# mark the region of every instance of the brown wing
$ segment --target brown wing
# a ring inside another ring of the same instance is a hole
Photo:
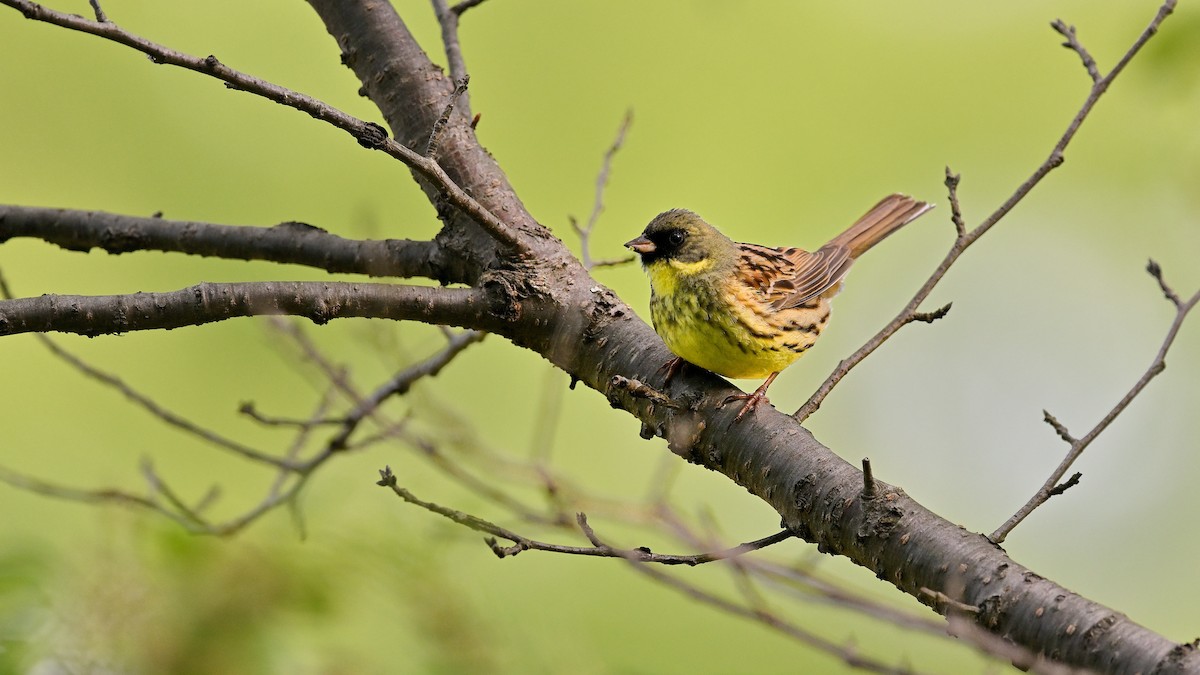
[[[778,310],[803,305],[833,288],[845,277],[854,259],[886,237],[932,208],[931,205],[900,194],[893,194],[884,198],[846,230],[812,254],[796,248],[778,252],[789,258],[793,265],[792,280],[795,289],[787,298],[772,301]]]
[[[790,280],[794,288],[788,296],[774,302],[777,309],[783,309],[800,306],[821,295],[835,286],[845,277],[853,261],[848,247],[832,244],[828,244],[815,252],[808,252],[798,249],[790,255],[795,265],[794,277]]]
[[[814,253],[795,248],[772,248],[746,243],[739,244],[739,278],[762,295],[764,301],[779,309],[801,305],[831,288],[843,278],[851,262],[847,247],[829,245]]]

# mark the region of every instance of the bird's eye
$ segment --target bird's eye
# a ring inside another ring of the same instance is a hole
[[[673,230],[668,235],[668,243],[673,246],[676,247],[680,246],[684,241],[686,237],[685,231],[679,230]]]

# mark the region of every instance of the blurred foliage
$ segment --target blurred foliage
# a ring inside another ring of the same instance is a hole
[[[943,165],[960,172],[967,223],[977,223],[1041,161],[1086,94],[1087,76],[1046,23],[1061,15],[1106,70],[1151,18],[1154,2],[866,3],[862,4],[492,0],[464,15],[461,30],[481,136],[534,214],[574,247],[566,217],[590,213],[596,169],[627,107],[636,121],[614,168],[592,254],[609,258],[659,210],[687,205],[739,240],[810,246],[825,240],[888,191],[944,202]],[[190,537],[156,518],[0,489],[0,630],[0,672],[575,673],[843,672],[843,664],[757,626],[713,611],[633,574],[622,563],[529,553],[499,562],[476,535],[399,502],[371,484],[386,463],[419,495],[520,529],[516,515],[445,478],[421,446],[390,445],[338,458],[307,487],[300,505],[306,539],[287,512],[275,512],[233,540]],[[1055,173],[959,263],[929,304],[955,303],[946,321],[907,329],[844,382],[810,423],[817,436],[852,462],[869,453],[880,476],[967,529],[991,531],[1034,491],[1065,450],[1040,418],[1045,407],[1080,434],[1110,408],[1152,359],[1171,315],[1142,266],[1153,256],[1182,293],[1200,286],[1200,126],[1199,11],[1186,2],[1101,103]],[[433,210],[398,164],[307,118],[90,37],[31,22],[0,9],[0,201],[259,225],[299,219],[349,237],[431,237],[438,227]],[[1006,542],[1010,554],[1039,572],[1178,640],[1194,638],[1200,589],[1189,583],[1200,546],[1188,533],[1199,501],[1189,479],[1200,469],[1196,326],[1183,331],[1166,372],[1079,463],[1084,482],[1040,510]],[[487,481],[505,476],[487,457],[520,462],[547,452],[555,469],[591,493],[633,501],[664,487],[683,514],[706,516],[729,544],[771,533],[778,517],[724,478],[678,463],[661,444],[637,439],[637,423],[529,354],[493,337],[396,405],[433,444]],[[145,490],[136,467],[144,455],[187,500],[222,485],[216,513],[234,515],[254,505],[272,476],[170,430],[20,336],[0,340],[2,464],[68,485]],[[306,416],[327,386],[290,343],[261,322],[241,321],[162,333],[57,341],[192,418],[256,445],[278,449],[289,439],[235,414],[242,400],[276,415]],[[153,40],[234,66],[379,121],[315,15],[299,2],[107,3],[109,17]],[[794,410],[830,369],[898,310],[951,243],[944,206],[858,263],[822,345],[779,379],[771,400]],[[74,254],[27,240],[0,245],[0,267],[19,295],[171,290],[202,281],[328,277],[312,270],[149,254]],[[893,663],[941,673],[981,672],[983,664],[969,649],[807,601],[784,611],[821,634]],[[365,390],[441,345],[429,327],[346,321],[307,331]],[[908,608],[921,608],[859,569],[791,541],[774,551]],[[645,316],[647,281],[631,265],[596,273]],[[433,59],[443,60],[429,3],[395,2]],[[661,546],[618,522],[595,523],[618,544]],[[715,566],[681,572],[709,588],[728,589],[728,570]],[[581,544],[578,534],[529,528],[529,534]],[[52,6],[88,15],[83,0],[56,0]],[[530,487],[514,492],[527,505],[544,498]]]

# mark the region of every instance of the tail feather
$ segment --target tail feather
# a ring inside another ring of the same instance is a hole
[[[892,194],[883,199],[845,231],[838,235],[824,247],[843,247],[848,250],[850,259],[856,258],[900,228],[933,208],[932,204],[916,200],[904,194]]]

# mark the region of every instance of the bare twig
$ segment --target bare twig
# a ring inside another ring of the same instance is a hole
[[[465,91],[465,83],[470,78],[466,67],[458,34],[459,18],[464,10],[458,10],[457,6],[452,8],[448,6],[447,0],[432,0],[434,11],[440,25],[443,44],[446,53],[448,70],[453,81],[460,84],[464,89],[451,98],[451,106],[460,93],[463,96],[460,108],[466,118],[472,118],[469,94]],[[430,156],[430,152],[426,152],[426,156]]]
[[[692,599],[732,615],[758,622],[767,627],[793,639],[828,654],[852,667],[870,672],[900,675],[919,675],[919,671],[904,666],[892,666],[862,655],[853,647],[841,645],[802,628],[778,614],[759,608],[748,607],[712,593],[700,587],[677,578],[654,566],[633,564],[632,569]]]
[[[863,476],[863,480],[862,499],[867,500],[875,499],[876,494],[876,485],[874,480],[872,466],[869,458],[865,457],[861,460]]]
[[[92,504],[107,503],[143,508],[157,513],[174,521],[189,531],[196,531],[196,525],[192,520],[161,506],[152,499],[113,489],[86,490],[57,485],[16,472],[0,466],[0,481],[18,489],[58,499]]]
[[[605,153],[596,181],[593,206],[586,225],[580,226],[573,216],[569,218],[570,225],[580,239],[581,261],[586,269],[623,264],[634,260],[633,255],[617,259],[596,261],[592,259],[590,252],[590,238],[604,209],[604,193],[609,182],[612,160],[623,145],[627,134],[633,120],[633,110],[627,110],[623,118],[614,141]]]
[[[391,489],[397,496],[407,502],[444,517],[458,524],[480,532],[513,542],[512,546],[501,546],[494,538],[486,541],[498,557],[509,557],[528,550],[536,550],[566,554],[599,557],[622,558],[639,562],[669,565],[684,565],[693,566],[737,556],[784,541],[795,535],[788,530],[726,550],[709,553],[686,555],[656,554],[646,548],[628,549],[618,549],[605,544],[598,539],[582,513],[577,515],[578,524],[591,543],[590,547],[568,546],[537,541],[516,533],[477,516],[419,499],[410,491],[398,485],[397,478],[388,466],[379,472],[381,477],[377,484]]]
[[[117,391],[159,420],[183,432],[206,442],[218,448],[257,462],[283,469],[294,468],[287,460],[269,455],[263,452],[223,436],[212,430],[199,425],[165,408],[148,396],[138,391],[116,375],[100,370],[61,347],[44,335],[39,333],[34,336],[55,356],[90,378]]]
[[[949,634],[974,646],[984,654],[999,660],[1007,661],[1020,670],[1038,675],[1099,675],[1096,671],[1072,667],[1055,662],[1043,655],[1033,653],[1028,649],[1010,640],[983,629],[974,619],[971,612],[953,613],[947,616]]]
[[[460,16],[467,10],[480,5],[487,0],[462,0],[450,8],[450,11],[456,15]]]
[[[948,197],[951,207],[951,218],[959,237],[965,236],[966,232],[966,226],[962,215],[960,202],[958,197],[957,190],[961,178],[960,174],[953,173],[948,165],[945,168],[945,179],[944,183],[948,191]]]
[[[941,637],[945,636],[945,621],[897,609],[887,604],[851,591],[833,582],[821,580],[798,565],[783,565],[764,560],[746,558],[742,563],[755,572],[776,591],[786,591],[808,601],[816,599],[828,605],[844,608],[903,628]]]
[[[1176,305],[1176,315],[1152,363],[1134,385],[1106,415],[1089,432],[1079,439],[1073,439],[1064,426],[1046,412],[1047,421],[1065,441],[1071,445],[1065,458],[1030,500],[988,538],[998,544],[1004,541],[1008,534],[1037,508],[1051,497],[1064,491],[1078,482],[1080,473],[1060,485],[1062,478],[1082,453],[1128,406],[1165,367],[1165,358],[1189,312],[1200,302],[1200,290],[1185,301],[1175,302],[1174,292],[1167,286],[1157,265],[1153,265],[1149,271],[1156,278],[1167,297]]]
[[[345,448],[349,439],[363,419],[374,413],[384,401],[392,397],[405,394],[418,379],[435,376],[460,353],[469,346],[482,340],[488,334],[478,331],[467,330],[450,337],[447,345],[436,354],[399,372],[356,405],[355,409],[345,416],[341,430],[327,443],[331,450],[340,450]]]
[[[253,402],[244,402],[238,406],[238,412],[265,426],[285,427],[302,429],[309,429],[316,426],[329,425],[338,425],[346,423],[344,418],[321,418],[297,419],[269,416],[259,412]]]
[[[1086,70],[1094,83],[1098,83],[1102,78],[1096,63],[1090,54],[1078,40],[1075,27],[1067,24],[1060,19],[1051,22],[1051,27],[1067,39],[1062,46],[1073,50],[1079,55]]]
[[[178,514],[191,521],[199,527],[205,527],[206,523],[195,509],[185,504],[170,486],[157,475],[149,458],[144,458],[141,465],[142,472],[153,494],[162,495]]]
[[[948,303],[937,309],[929,312],[914,312],[907,317],[907,322],[918,322],[931,323],[945,317],[952,307],[952,303]]]
[[[1152,259],[1147,262],[1146,270],[1157,282],[1164,295],[1178,310],[1182,305],[1182,301],[1176,292],[1165,282],[1160,265]]]
[[[1044,421],[1052,427],[1060,438],[1069,444],[1073,444],[1078,441],[1070,434],[1068,429],[1053,415],[1049,411],[1043,410],[1044,417]]]
[[[936,591],[923,587],[919,590],[921,594],[932,599],[938,606],[959,612],[971,614],[977,614],[981,611],[979,607],[961,602],[951,597],[940,591]]]
[[[1155,16],[1131,46],[1107,74],[1094,83],[1083,103],[1047,157],[1021,185],[998,207],[974,229],[969,231],[955,223],[958,235],[942,261],[901,312],[848,358],[842,360],[834,370],[802,406],[792,415],[801,422],[817,410],[834,387],[855,367],[905,325],[912,322],[911,318],[962,253],[1012,210],[1020,202],[1054,169],[1063,164],[1065,151],[1096,104],[1132,59],[1158,30],[1161,24],[1174,10],[1177,0],[1166,0],[1160,7]],[[948,172],[947,187],[951,195],[953,220],[953,204],[957,199],[958,176]]]
[[[1056,486],[1049,492],[1049,496],[1052,497],[1063,493],[1070,488],[1078,484],[1082,476],[1082,473],[1076,472],[1066,481]]]
[[[97,22],[106,23],[109,21],[106,15],[100,5],[98,0],[88,0],[93,9],[95,16]]]
[[[93,35],[122,44],[148,55],[154,63],[172,65],[213,77],[225,82],[232,88],[257,95],[282,105],[296,109],[349,133],[364,147],[381,151],[402,162],[445,194],[445,199],[473,220],[499,243],[513,252],[526,253],[531,250],[529,243],[516,231],[477,201],[451,179],[436,161],[419,153],[388,137],[386,131],[378,125],[357,118],[314,98],[249,75],[224,65],[215,56],[198,57],[171,49],[129,32],[112,22],[100,23],[75,15],[52,10],[29,0],[0,0],[1,4],[20,10],[26,18]]]

